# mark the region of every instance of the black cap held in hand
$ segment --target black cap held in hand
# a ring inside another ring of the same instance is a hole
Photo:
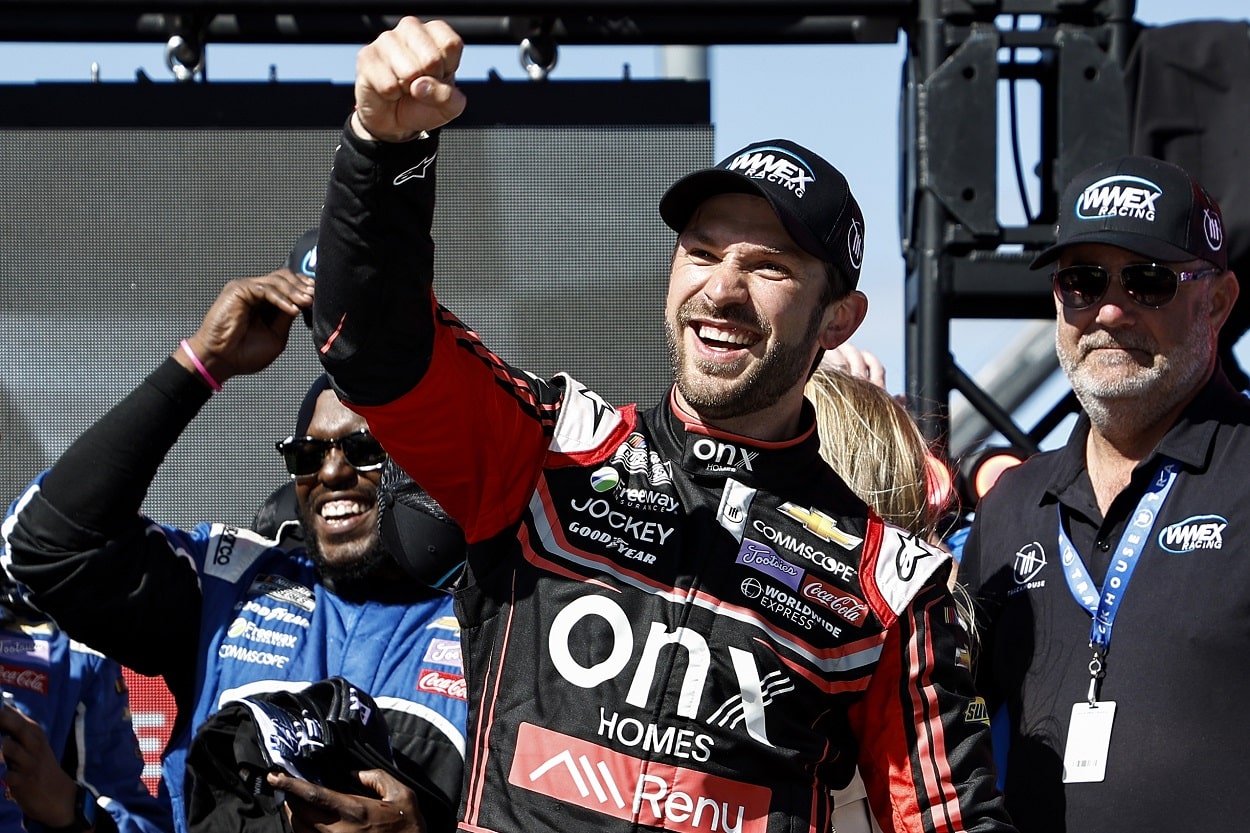
[[[1126,156],[1098,164],[1077,175],[1066,187],[1060,201],[1055,244],[1041,252],[1030,264],[1035,270],[1056,260],[1064,247],[1084,243],[1096,243],[1116,246],[1158,261],[1178,263],[1201,259],[1227,270],[1227,240],[1219,206],[1206,190],[1179,166],[1150,157]]]
[[[318,229],[311,229],[303,234],[296,242],[288,255],[287,268],[296,273],[316,279]]]
[[[296,242],[288,255],[286,267],[296,274],[316,280],[318,229],[314,228],[304,233]],[[306,325],[311,329],[311,308],[304,308],[303,313],[303,318]]]
[[[658,204],[661,217],[670,228],[681,233],[701,203],[713,196],[728,193],[743,193],[761,196],[767,200],[794,241],[807,252],[825,262],[834,264],[849,282],[848,291],[857,285],[864,254],[864,222],[862,213],[843,174],[817,154],[789,140],[775,139],[751,144],[728,157],[713,167],[690,174],[671,186]]]
[[[383,468],[378,501],[379,508],[378,521],[381,544],[409,575],[424,585],[437,589],[445,589],[453,583],[466,559],[467,546],[463,531],[435,500],[389,457]]]

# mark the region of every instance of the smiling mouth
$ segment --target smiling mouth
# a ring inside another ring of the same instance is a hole
[[[694,322],[692,327],[696,336],[706,345],[714,349],[723,350],[748,349],[760,340],[759,336],[747,331],[732,327],[725,327],[713,324]]]
[[[318,514],[322,521],[332,529],[347,527],[353,524],[369,512],[372,507],[361,501],[355,500],[342,499],[325,502],[320,508]]]

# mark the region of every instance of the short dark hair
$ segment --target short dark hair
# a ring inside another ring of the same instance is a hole
[[[822,261],[827,279],[818,302],[824,307],[848,295],[854,287],[839,267],[831,262]]]

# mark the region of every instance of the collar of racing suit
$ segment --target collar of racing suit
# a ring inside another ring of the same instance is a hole
[[[794,439],[781,442],[767,442],[717,430],[695,419],[677,406],[672,390],[666,403],[655,409],[661,442],[669,446],[670,459],[677,461],[683,470],[693,476],[723,480],[731,477],[744,484],[759,487],[801,479],[810,469],[822,467],[814,409],[805,399],[800,432]]]

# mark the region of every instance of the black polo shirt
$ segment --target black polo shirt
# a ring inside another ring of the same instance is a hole
[[[960,577],[977,600],[982,641],[977,670],[979,684],[993,711],[1004,705],[1010,728],[1005,787],[1008,808],[1020,830],[1079,833],[1247,829],[1250,782],[1250,580],[1250,403],[1217,371],[1148,459],[1135,469],[1131,482],[1102,519],[1085,466],[1084,449],[1090,423],[1082,414],[1065,448],[1037,455],[1004,475],[981,503],[962,557]],[[1058,546],[1058,511],[1062,511],[1068,533],[1097,587],[1102,587],[1109,563],[1164,455],[1180,463],[1180,471],[1143,547],[1115,618],[1100,699],[1117,702],[1104,782],[1062,784],[1062,764],[1072,706],[1087,697],[1089,678],[1091,614],[1076,601],[1066,580]]]

